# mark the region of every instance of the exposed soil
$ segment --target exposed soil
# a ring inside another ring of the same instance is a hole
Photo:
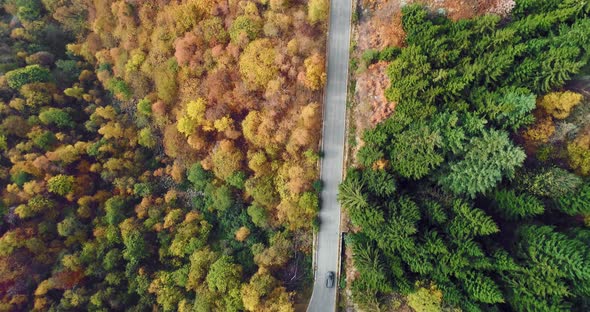
[[[399,46],[403,45],[405,34],[402,28],[401,19],[401,0],[365,0],[366,4],[361,4],[359,11],[360,18],[355,35],[357,42],[357,47],[358,51],[364,51],[368,49],[382,49],[389,46]]]

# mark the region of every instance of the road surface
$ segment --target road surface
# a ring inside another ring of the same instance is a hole
[[[326,274],[330,271],[338,272],[340,232],[339,234],[340,208],[337,198],[338,186],[342,180],[342,175],[344,151],[347,84],[352,4],[351,0],[331,0],[330,21],[328,36],[328,68],[326,94],[324,101],[323,122],[323,135],[322,148],[324,155],[321,166],[321,179],[323,183],[323,188],[321,196],[320,225],[318,236],[316,271],[313,292],[307,312],[333,312],[336,308],[336,293],[339,277],[336,275],[336,285],[332,288],[326,288]]]

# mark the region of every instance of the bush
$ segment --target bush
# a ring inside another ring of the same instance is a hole
[[[379,60],[380,53],[378,50],[368,49],[363,52],[362,57],[361,57],[365,65],[366,66],[367,66],[376,62]]]

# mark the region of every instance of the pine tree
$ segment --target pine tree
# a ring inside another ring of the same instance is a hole
[[[488,191],[492,188],[504,177],[512,178],[517,167],[521,166],[525,158],[525,155],[521,148],[515,147],[508,137],[506,132],[494,130],[489,130],[484,132],[482,137],[472,138],[462,159],[456,161],[450,162],[448,172],[440,176],[438,180],[438,184],[457,194],[465,194],[472,197],[479,193],[484,193]]]
[[[385,170],[375,170],[367,169],[362,171],[362,178],[369,191],[374,194],[385,198],[391,196],[395,193],[396,189],[396,182],[394,176]]]
[[[350,176],[339,186],[338,199],[344,208],[352,212],[361,210],[369,205],[369,204],[365,195],[362,191],[363,185],[361,181],[356,177]]]
[[[529,192],[536,196],[555,198],[563,197],[567,194],[576,192],[577,189],[582,185],[583,181],[580,177],[563,169],[556,167],[551,167],[547,168],[542,168],[536,171],[526,171],[518,175],[516,181],[516,187],[523,191]]]
[[[544,213],[544,207],[542,202],[535,197],[527,194],[518,194],[513,190],[502,189],[495,192],[494,197],[495,203],[495,207],[505,218],[514,220],[517,219],[524,219],[533,217]]]
[[[489,277],[480,272],[469,272],[463,280],[463,284],[465,289],[470,297],[477,301],[490,304],[499,303],[505,302],[503,296],[499,288],[495,282]]]
[[[476,208],[472,208],[471,205],[466,202],[457,199],[453,204],[452,209],[456,215],[450,222],[448,229],[449,233],[456,239],[460,240],[482,235],[488,235],[499,232],[499,228],[491,217],[485,214],[483,210]]]
[[[590,214],[590,184],[585,184],[576,192],[561,197],[556,200],[558,206],[561,211],[569,215],[586,215]]]
[[[391,146],[390,153],[391,164],[394,170],[402,176],[407,178],[416,179],[422,178],[440,165],[444,159],[438,150],[443,145],[442,137],[438,133],[433,131],[428,127],[424,125],[417,125],[395,136]]]
[[[365,283],[372,289],[382,292],[390,292],[392,289],[387,277],[385,268],[382,257],[378,249],[370,243],[362,243],[355,240],[351,240],[354,242],[352,246],[355,255],[354,259],[355,267],[361,275]]]

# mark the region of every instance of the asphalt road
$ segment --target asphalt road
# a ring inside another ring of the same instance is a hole
[[[338,186],[342,180],[343,159],[344,155],[347,82],[349,55],[352,4],[350,0],[331,0],[330,21],[328,37],[328,68],[326,94],[324,102],[323,123],[323,139],[322,148],[324,155],[321,165],[321,179],[323,183],[323,188],[321,196],[320,225],[318,236],[316,271],[313,292],[307,311],[312,312],[331,312],[336,310],[336,292],[338,279],[336,275],[336,285],[332,288],[326,288],[326,276],[329,271],[337,272],[339,259],[338,248],[339,240],[340,206],[337,200]]]

